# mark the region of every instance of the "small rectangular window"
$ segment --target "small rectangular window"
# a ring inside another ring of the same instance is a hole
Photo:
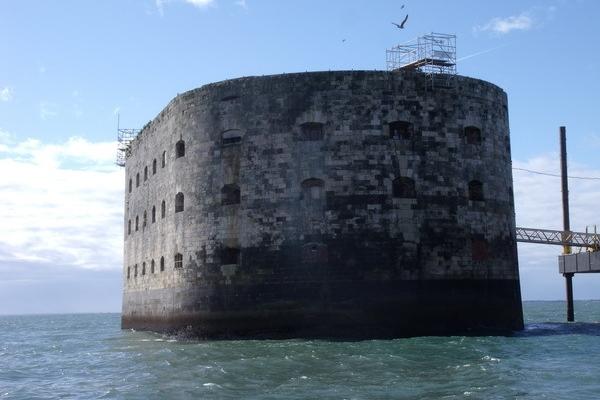
[[[314,141],[323,139],[324,134],[323,133],[323,124],[316,122],[307,122],[301,125],[302,137],[303,140]]]

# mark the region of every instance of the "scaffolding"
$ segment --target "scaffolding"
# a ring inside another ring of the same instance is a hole
[[[127,159],[131,152],[131,142],[134,140],[141,130],[140,129],[120,128],[120,117],[118,116],[117,130],[117,134],[118,140],[117,149],[116,164],[119,166],[124,167]]]
[[[386,62],[388,71],[405,70],[409,69],[418,70],[427,76],[433,87],[441,86],[444,87],[452,86],[457,73],[456,68],[456,35],[437,33],[432,33],[419,37],[403,44],[398,45],[386,50]]]

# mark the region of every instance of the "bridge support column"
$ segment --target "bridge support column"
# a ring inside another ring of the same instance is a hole
[[[574,309],[573,294],[573,290],[572,279],[575,273],[564,273],[565,280],[566,284],[566,290],[567,312],[567,322],[574,322]]]
[[[562,194],[563,218],[563,254],[571,254],[571,247],[567,244],[567,240],[566,236],[570,231],[569,200],[567,165],[566,134],[566,128],[562,125],[559,129],[561,161],[561,172]],[[563,273],[566,280],[567,314],[567,322],[574,322],[573,288],[572,285],[572,280],[574,273]]]

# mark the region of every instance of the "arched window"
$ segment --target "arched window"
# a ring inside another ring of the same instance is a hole
[[[242,131],[237,129],[233,129],[225,131],[221,134],[222,145],[224,145],[237,144],[241,142],[242,136]]]
[[[135,223],[135,231],[138,231],[139,227],[139,218],[140,217],[136,216]]]
[[[312,141],[319,140],[323,139],[324,134],[323,133],[323,124],[318,122],[306,122],[300,126],[302,134],[302,140]]]
[[[139,187],[140,181],[140,176],[138,172],[136,175],[136,187]]]
[[[161,159],[161,168],[164,168],[166,165],[166,151],[163,151]]]
[[[138,266],[136,263],[134,266],[134,277],[137,277],[138,275]]]
[[[147,181],[148,177],[148,168],[149,167],[145,166],[144,171],[144,181]]]
[[[226,247],[221,250],[220,254],[221,258],[221,264],[225,265],[232,264],[239,264],[239,260],[240,250],[239,248],[232,248]]]
[[[164,257],[162,256],[161,255],[160,262],[160,270],[161,272],[164,271],[165,267]]]
[[[154,223],[156,222],[156,207],[154,206],[152,207],[151,218],[151,222]]]
[[[221,192],[222,201],[222,205],[231,205],[240,203],[240,190],[238,185],[234,184],[227,184],[222,187]]]
[[[157,172],[157,161],[158,160],[154,159],[152,165],[152,173],[154,176]]]
[[[314,242],[309,242],[302,246],[301,259],[303,264],[314,264],[323,262],[327,262],[328,254],[328,249],[326,245],[322,243]]]
[[[155,262],[153,258],[151,261],[150,271],[153,275],[155,272]]]
[[[175,199],[175,211],[176,213],[184,211],[184,197],[183,193],[180,192],[176,194]]]
[[[127,270],[127,279],[130,279],[131,267],[128,267]]]
[[[174,255],[174,266],[177,270],[179,268],[183,268],[183,258],[182,254],[178,253]]]
[[[483,186],[482,182],[481,182],[477,180],[473,180],[468,183],[469,200],[476,201],[484,201],[484,195]]]
[[[132,191],[132,180],[130,177],[128,186],[129,192],[130,194]]]
[[[143,216],[143,228],[145,228],[147,224],[147,212],[145,209]]]
[[[142,267],[142,276],[146,274],[146,264],[147,263],[143,262]]]
[[[398,198],[416,198],[415,184],[414,180],[410,178],[406,177],[399,177],[393,180],[393,197]]]
[[[128,220],[128,235],[131,234],[131,220]]]
[[[464,128],[464,136],[467,143],[468,144],[481,144],[482,140],[481,130],[478,128],[474,126],[468,126]]]
[[[161,203],[161,218],[165,218],[166,212],[166,204],[164,200]]]
[[[185,155],[185,143],[183,140],[179,140],[176,144],[176,158],[184,157]]]
[[[413,131],[413,127],[411,123],[407,121],[397,120],[399,121],[394,121],[389,123],[389,138],[409,139],[412,137]]]
[[[307,201],[315,201],[323,199],[323,192],[324,184],[323,180],[315,178],[310,178],[305,180],[301,182],[302,192],[302,200]]]

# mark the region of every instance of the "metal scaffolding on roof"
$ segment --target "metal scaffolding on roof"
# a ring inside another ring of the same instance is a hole
[[[124,167],[127,159],[131,152],[131,142],[134,140],[141,130],[139,129],[130,129],[120,128],[120,116],[118,116],[117,131],[118,141],[117,148],[116,165]]]
[[[403,44],[398,45],[386,50],[386,62],[388,71],[392,71],[406,69],[415,69],[427,75],[431,79],[432,87],[441,86],[451,86],[457,73],[456,66],[456,35],[437,33],[432,33],[419,37]]]

